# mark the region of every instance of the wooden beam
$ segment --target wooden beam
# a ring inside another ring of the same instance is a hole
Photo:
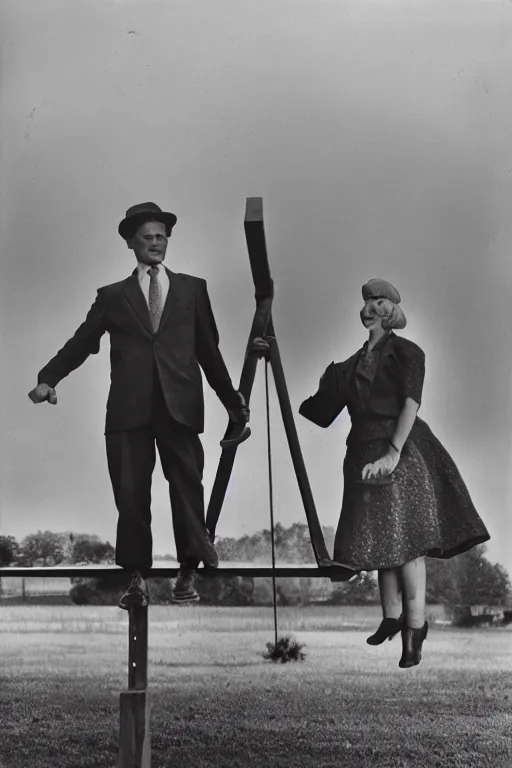
[[[103,566],[98,568],[76,567],[19,568],[0,568],[0,578],[16,577],[39,578],[43,577],[62,578],[78,577],[83,578],[89,578],[123,573],[122,569],[116,566]],[[341,566],[333,566],[319,567],[315,564],[292,564],[284,566],[276,566],[275,571],[276,577],[288,578],[292,577],[329,578],[336,577],[332,580],[346,581],[353,577],[358,572]],[[229,576],[243,576],[259,578],[270,577],[275,573],[271,566],[252,566],[248,564],[248,566],[232,566],[220,567],[214,570],[201,568],[197,569],[197,573],[204,577]],[[171,568],[155,568],[150,570],[148,578],[172,578],[178,576],[179,567]]]

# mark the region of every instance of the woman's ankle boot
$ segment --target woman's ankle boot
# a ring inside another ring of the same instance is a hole
[[[398,619],[384,618],[376,632],[371,636],[367,638],[367,643],[375,646],[381,644],[386,640],[390,640],[403,628],[403,614]]]
[[[412,628],[405,625],[401,632],[402,640],[402,656],[399,662],[399,667],[404,668],[408,668],[419,664],[422,656],[422,645],[428,633],[428,623],[426,620],[422,628]]]

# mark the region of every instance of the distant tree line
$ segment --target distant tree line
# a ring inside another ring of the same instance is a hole
[[[427,558],[427,602],[431,604],[460,605],[511,605],[512,589],[509,577],[503,566],[491,563],[485,556],[485,544],[447,561]],[[38,531],[25,537],[19,544],[13,536],[0,536],[0,566],[42,566],[114,563],[114,546],[95,535]],[[341,605],[357,605],[379,603],[375,574],[362,572],[348,582],[332,583],[327,579],[309,577],[297,578],[277,578],[277,597],[279,605],[304,605],[319,602]],[[272,581],[268,578],[219,576],[213,577],[199,577],[197,587],[203,603],[221,605],[269,605],[272,601]],[[267,528],[252,535],[239,538],[221,537],[215,541],[220,560],[253,563],[270,561],[271,533]],[[315,563],[307,524],[295,523],[287,528],[278,523],[274,531],[276,558],[279,563]],[[118,574],[108,577],[74,578],[70,596],[77,602],[115,603],[118,591],[126,581],[126,575]],[[149,583],[153,602],[169,602],[171,595],[171,586],[168,579],[152,579]],[[334,529],[326,526],[323,530],[328,550],[333,551]],[[176,559],[168,555],[157,559]]]
[[[89,534],[59,533],[39,530],[35,533],[27,535],[20,544],[13,536],[0,536],[0,567],[12,566],[25,567],[45,567],[69,564],[113,563],[115,551],[113,546],[108,542],[103,542],[98,536]]]

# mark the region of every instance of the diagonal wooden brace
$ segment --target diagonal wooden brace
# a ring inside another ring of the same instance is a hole
[[[297,433],[280,354],[277,339],[274,335],[269,335],[264,338],[270,344],[270,362],[286,435],[295,472],[307,520],[313,550],[319,567],[329,567],[332,563],[326,547],[323,533],[315,505]],[[269,333],[273,334],[273,324],[271,318],[269,326]]]

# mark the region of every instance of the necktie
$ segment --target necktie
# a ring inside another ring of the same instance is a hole
[[[149,306],[150,314],[154,331],[158,329],[159,324],[162,312],[161,303],[161,294],[160,285],[158,279],[158,267],[151,267],[148,272],[150,277],[149,296]]]

